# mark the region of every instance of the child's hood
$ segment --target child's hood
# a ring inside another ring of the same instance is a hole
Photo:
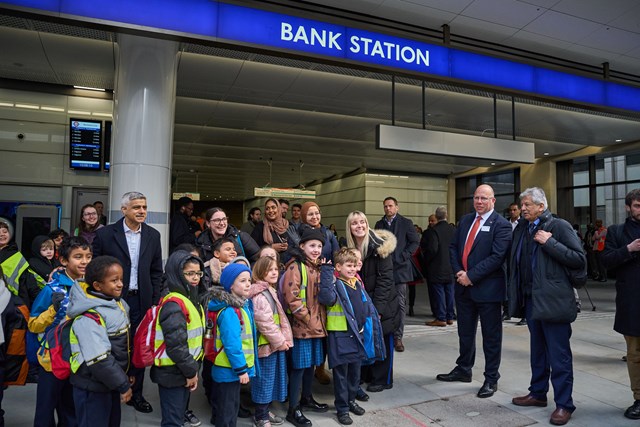
[[[37,235],[32,242],[31,249],[32,253],[32,257],[39,259],[48,263],[51,263],[51,260],[49,260],[43,256],[42,256],[40,252],[42,244],[46,241],[51,239],[47,236],[43,235]]]
[[[244,306],[246,300],[231,293],[225,291],[223,287],[219,286],[213,286],[209,293],[209,297],[208,311],[218,311],[228,306],[239,308]]]
[[[268,289],[270,285],[267,282],[263,281],[258,281],[254,283],[253,282],[250,288],[248,298],[252,298],[257,295]]]
[[[125,318],[128,319],[124,302],[120,302],[113,298],[109,299],[99,297],[88,293],[88,285],[83,282],[77,281],[71,289],[67,311],[67,317],[73,318],[91,309],[97,311],[103,318],[108,326],[117,319],[122,317],[123,313]]]

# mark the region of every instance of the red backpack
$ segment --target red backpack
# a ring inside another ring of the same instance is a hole
[[[225,307],[218,311],[207,311],[205,330],[203,341],[204,357],[214,364],[217,357],[222,351],[225,345],[221,345],[218,349],[215,344],[218,326],[218,319],[223,310],[230,307]],[[231,307],[235,312],[242,326],[244,323],[241,311],[238,307]]]
[[[44,340],[44,351],[48,351],[50,359],[52,372],[57,379],[62,380],[68,379],[71,373],[71,368],[70,364],[71,354],[70,336],[71,330],[75,318],[68,319],[47,331]],[[102,325],[100,315],[94,311],[89,311],[81,314],[80,316],[84,316],[94,320],[97,324]]]
[[[189,321],[189,313],[183,301],[177,297],[169,296],[160,300],[159,304],[148,309],[136,330],[133,343],[133,352],[132,363],[137,368],[143,368],[152,366],[157,354],[161,354],[166,349],[166,345],[163,341],[156,353],[154,349],[158,314],[165,303],[170,301],[177,303],[180,307],[188,323]]]

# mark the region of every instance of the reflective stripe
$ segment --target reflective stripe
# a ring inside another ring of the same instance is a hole
[[[254,346],[253,333],[251,321],[246,311],[242,308],[239,308],[242,316],[241,329],[241,336],[242,350],[245,357],[246,365],[250,368],[254,366],[255,361]],[[214,365],[222,367],[231,368],[231,365],[226,354],[221,338],[219,324],[216,330],[216,335],[215,344],[216,350],[221,349],[221,350],[215,360]],[[223,309],[218,312],[218,320],[222,311]]]
[[[347,331],[347,322],[345,314],[341,304],[339,302],[336,298],[336,304],[332,306],[327,307],[327,320],[326,327],[328,331]]]
[[[197,307],[186,297],[181,294],[175,292],[171,292],[164,298],[166,299],[174,297],[180,299],[184,304],[187,309],[189,318],[187,324],[187,342],[189,353],[195,360],[199,360],[203,354],[204,315],[202,309]],[[164,336],[160,322],[160,313],[158,313],[156,323],[156,328],[154,344],[154,351],[156,355],[154,361],[154,366],[169,366],[176,364],[166,353],[166,346],[164,342]]]
[[[2,264],[2,269],[7,279],[6,283],[7,287],[14,295],[18,296],[19,282],[19,278],[24,271],[28,268],[28,264],[25,258],[18,252],[13,255],[5,260]]]
[[[72,323],[70,331],[69,337],[71,353],[70,364],[71,372],[75,374],[82,364],[86,362],[88,366],[101,360],[102,360],[102,356],[92,359],[92,361],[85,361],[82,356],[77,338],[74,332]],[[93,309],[89,309],[87,312],[95,313],[99,317],[100,323],[106,330],[106,324],[103,318],[99,314],[98,312]],[[73,319],[74,323],[76,318],[82,317],[82,314]]]

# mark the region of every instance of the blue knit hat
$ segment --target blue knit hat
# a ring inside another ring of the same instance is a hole
[[[229,292],[234,282],[239,275],[243,272],[247,272],[251,274],[250,268],[244,265],[239,263],[229,264],[223,269],[219,279],[219,281],[227,292]]]

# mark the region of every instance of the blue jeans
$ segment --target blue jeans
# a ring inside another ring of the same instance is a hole
[[[455,315],[454,310],[454,285],[452,281],[448,283],[434,283],[432,286],[432,291],[434,299],[434,307],[435,311],[434,314],[437,320],[445,321],[446,320],[453,320]]]
[[[182,427],[184,423],[184,416],[187,406],[190,390],[186,387],[172,387],[168,388],[158,385],[162,417],[161,424],[162,427]]]

